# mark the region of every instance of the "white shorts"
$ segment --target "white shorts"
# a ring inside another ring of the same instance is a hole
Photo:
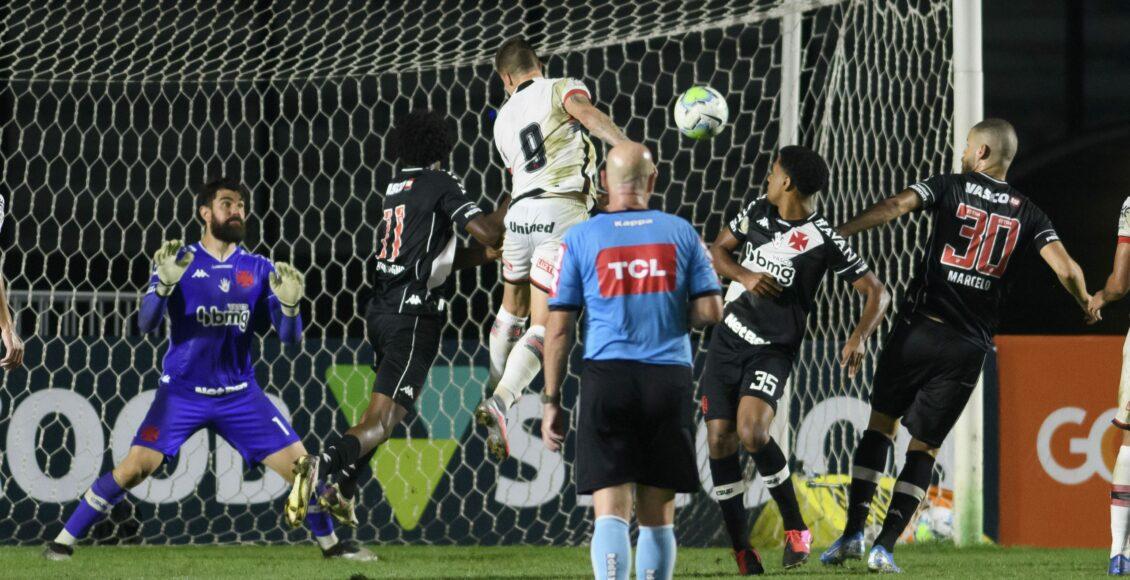
[[[503,277],[508,283],[523,284],[528,282],[544,291],[549,292],[555,272],[556,259],[561,241],[569,228],[588,219],[589,213],[587,205],[582,201],[559,197],[522,199],[511,206],[506,215],[506,231],[502,251]]]
[[[1119,404],[1115,417],[1112,421],[1116,427],[1126,430],[1130,430],[1130,334],[1128,334],[1123,349],[1123,358],[1118,400]]]

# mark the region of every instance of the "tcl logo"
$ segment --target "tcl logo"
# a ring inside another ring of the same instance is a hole
[[[676,248],[674,244],[645,244],[641,245],[615,247],[602,250],[597,257],[597,266],[601,296],[607,297],[631,294],[644,294],[674,291],[676,284],[676,275],[677,269]]]
[[[1112,408],[1096,417],[1087,429],[1086,425],[1087,411],[1078,407],[1063,407],[1049,414],[1042,424],[1037,435],[1037,456],[1046,473],[1057,482],[1068,485],[1082,484],[1097,474],[1108,482],[1112,480],[1111,467],[1114,463],[1115,453],[1106,451],[1112,446],[1104,444],[1104,439],[1110,436],[1122,437],[1110,423],[1117,410]]]

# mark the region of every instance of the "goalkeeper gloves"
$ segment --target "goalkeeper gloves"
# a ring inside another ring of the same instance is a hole
[[[156,290],[157,296],[166,297],[171,294],[194,258],[193,252],[188,251],[178,260],[177,255],[183,246],[183,241],[177,240],[169,240],[164,242],[153,258],[158,279]]]
[[[270,276],[269,281],[271,290],[279,301],[284,314],[289,317],[296,317],[299,313],[299,303],[304,296],[304,275],[288,263],[280,262],[275,264],[275,273]]]

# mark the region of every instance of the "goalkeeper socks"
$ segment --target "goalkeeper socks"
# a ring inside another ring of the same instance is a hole
[[[595,519],[594,530],[590,548],[590,556],[596,580],[627,580],[630,572],[631,545],[628,522],[616,516],[602,516]]]
[[[510,353],[521,337],[528,317],[517,317],[508,312],[504,307],[500,307],[491,329],[489,337],[490,371],[489,385],[492,389],[496,388],[503,374]],[[513,401],[507,401],[507,406],[512,405]]]
[[[728,534],[731,540],[733,550],[737,551],[749,548],[749,541],[747,531],[747,514],[744,504],[745,483],[742,476],[739,454],[736,452],[730,456],[719,459],[710,458],[710,467],[712,479],[714,485],[712,495],[719,505]]]
[[[354,465],[360,456],[361,446],[359,439],[352,435],[346,434],[336,442],[332,444],[321,453],[322,466],[320,467],[321,479],[325,480],[328,476],[335,475],[345,467]]]
[[[882,529],[874,543],[893,552],[895,543],[917,511],[920,504],[925,497],[931,480],[935,458],[925,451],[909,451],[906,456],[906,462],[895,484],[892,497]]]
[[[771,438],[768,443],[753,455],[758,472],[769,489],[770,494],[776,503],[781,514],[785,530],[808,530],[801,515],[799,505],[791,479],[786,457],[776,441]]]
[[[354,465],[342,470],[342,476],[338,481],[338,490],[347,500],[351,500],[357,495],[358,489],[358,481],[365,468],[371,464],[372,459],[377,451],[378,447],[374,447],[370,452],[360,458]]]
[[[519,347],[512,350],[506,362],[505,369],[494,394],[501,397],[509,409],[521,396],[523,392],[541,370],[544,341],[545,326],[536,325],[530,327],[522,338],[522,343]]]
[[[640,526],[636,551],[636,580],[667,580],[673,578],[673,572],[676,558],[677,546],[673,525],[667,525],[654,527]]]
[[[1130,446],[1122,445],[1119,449],[1112,475],[1112,484],[1110,514],[1110,524],[1112,539],[1110,558],[1119,555],[1128,555],[1128,528],[1130,528]]]
[[[847,536],[854,535],[863,532],[873,497],[885,470],[888,454],[892,446],[892,441],[880,432],[873,430],[865,430],[858,444],[853,457],[852,477],[849,493],[846,524],[842,535]]]
[[[108,514],[114,506],[124,499],[126,492],[115,480],[112,471],[101,475],[83,496],[78,506],[68,519],[63,530],[54,541],[67,545],[72,545],[86,534],[92,526]]]
[[[330,548],[339,541],[334,532],[334,525],[331,516],[322,509],[317,500],[317,496],[320,496],[324,488],[321,484],[318,488],[318,492],[315,497],[311,498],[305,520],[308,527],[323,550]]]

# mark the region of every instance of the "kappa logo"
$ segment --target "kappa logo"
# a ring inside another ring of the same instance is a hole
[[[419,295],[413,294],[406,299],[405,303],[409,305],[417,306],[422,304],[422,301]]]
[[[231,285],[230,279],[226,278],[222,278],[219,283],[219,288],[222,292],[227,293],[230,291]]]
[[[191,277],[194,279],[208,278],[209,276],[204,270],[197,268]]]
[[[763,217],[756,221],[757,222],[759,226],[765,229],[769,229],[769,222],[767,218]]]
[[[403,385],[397,390],[402,393],[406,396],[410,398],[414,398],[415,390],[413,386],[409,385]]]

